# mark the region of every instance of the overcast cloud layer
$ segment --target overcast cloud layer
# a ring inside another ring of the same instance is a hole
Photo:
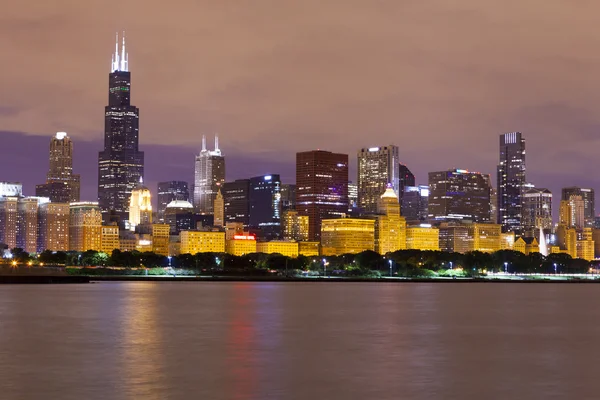
[[[178,164],[188,156],[190,172],[181,177],[181,167],[164,166],[163,174],[179,180],[191,178],[194,152],[199,150],[201,134],[219,133],[222,150],[239,158],[228,157],[228,180],[245,176],[240,162],[267,160],[263,171],[255,166],[256,174],[279,172],[265,169],[286,164],[282,173],[293,179],[294,152],[317,148],[349,153],[353,162],[358,148],[394,143],[400,146],[401,157],[416,173],[420,183],[426,183],[426,172],[455,167],[495,174],[499,133],[520,130],[527,139],[528,180],[555,191],[566,185],[590,185],[598,190],[597,159],[599,117],[596,111],[600,93],[600,45],[600,2],[549,0],[494,1],[468,0],[331,0],[273,1],[127,0],[117,3],[92,0],[16,1],[0,0],[0,50],[3,72],[0,76],[0,130],[3,137],[16,143],[26,135],[48,136],[63,129],[77,142],[101,142],[103,133],[103,109],[107,101],[107,84],[115,31],[126,30],[132,80],[132,102],[140,108],[141,149],[152,148],[158,157],[146,157],[147,173],[161,169],[160,146],[177,149]],[[34,185],[7,164],[8,157],[28,157],[30,148],[18,146],[0,147],[0,180],[21,180]],[[78,160],[75,168],[84,174],[85,197],[95,198],[96,156],[90,151],[91,156]],[[48,157],[31,162],[40,183],[44,179]],[[173,150],[164,155],[174,157]]]

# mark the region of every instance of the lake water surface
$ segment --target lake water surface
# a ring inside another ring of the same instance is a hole
[[[120,400],[125,399],[313,399],[318,400],[387,399],[600,399],[600,286],[591,284],[417,283],[412,284],[340,283],[163,283],[129,282],[82,285],[0,286],[0,399]]]

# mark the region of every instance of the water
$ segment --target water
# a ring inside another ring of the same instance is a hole
[[[58,286],[0,286],[0,398],[4,400],[57,399],[328,399],[597,399],[600,374],[600,333],[597,285],[539,284],[496,284],[244,283],[144,283],[140,282]]]

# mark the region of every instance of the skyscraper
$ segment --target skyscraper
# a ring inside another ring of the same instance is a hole
[[[321,234],[321,219],[340,218],[348,212],[348,155],[319,150],[313,151],[301,152],[296,154],[296,208],[300,215],[309,216],[309,240],[319,239]]]
[[[110,219],[115,219],[119,221],[126,220],[128,215],[130,194],[144,173],[144,153],[139,150],[139,109],[131,104],[131,75],[128,68],[128,55],[125,50],[125,40],[123,36],[121,52],[119,54],[117,34],[117,42],[111,65],[111,71],[109,75],[109,102],[105,109],[105,124],[104,149],[99,154],[98,181],[98,196],[99,204],[105,223]]]
[[[39,204],[38,213],[38,253],[45,250],[58,251],[69,251],[69,230],[70,208],[69,203],[56,203],[48,202]]]
[[[281,185],[280,176],[275,174],[250,178],[249,187],[249,223],[250,227],[260,229],[264,238],[272,240],[281,237]]]
[[[541,228],[549,233],[552,228],[552,194],[550,190],[545,188],[529,188],[523,191],[522,195],[523,213],[522,223],[528,237],[539,236],[539,229]]]
[[[390,185],[380,197],[378,208],[378,213],[375,228],[375,251],[382,255],[406,248],[406,221],[404,217],[400,216],[400,205],[397,197]]]
[[[399,202],[402,203],[402,198],[404,194],[404,188],[408,186],[412,186],[412,187],[416,186],[415,181],[415,177],[414,175],[407,166],[403,164],[399,164],[399,192],[398,196],[399,198]]]
[[[282,211],[291,210],[295,210],[296,192],[296,185],[292,184],[281,184],[281,193]]]
[[[213,151],[207,150],[206,143],[206,137],[202,136],[202,149],[195,159],[195,173],[193,201],[196,212],[203,214],[213,214],[213,204],[219,188],[225,181],[225,160],[219,148],[218,137],[215,137],[215,148]]]
[[[82,251],[93,250],[100,251],[102,246],[102,216],[97,202],[79,202],[70,204],[69,240],[69,251]]]
[[[358,163],[358,206],[363,212],[371,214],[377,212],[377,206],[381,195],[385,192],[388,185],[390,184],[397,196],[399,192],[399,151],[397,146],[391,145],[381,147],[361,148],[357,153]]]
[[[406,186],[404,189],[404,193],[402,197],[401,214],[408,222],[422,222],[427,220],[428,213],[428,209],[429,187],[426,185],[420,185],[418,186]]]
[[[189,201],[190,197],[189,194],[188,183],[184,181],[169,181],[165,182],[159,182],[157,186],[157,201],[158,205],[157,210],[157,215],[160,222],[164,222],[164,215],[167,205],[171,202],[175,200]]]
[[[46,183],[36,186],[36,196],[45,197],[49,198],[53,202],[62,203],[77,202],[80,198],[80,175],[73,173],[73,158],[73,145],[71,140],[65,132],[57,132],[50,142],[49,157],[49,170],[47,174]]]
[[[500,135],[499,158],[499,163],[497,173],[498,219],[498,223],[502,225],[503,232],[510,231],[521,234],[523,230],[522,223],[522,205],[521,194],[523,185],[526,183],[525,140],[520,132],[513,132]]]
[[[250,222],[249,219],[250,208],[249,201],[250,181],[247,179],[240,179],[233,182],[225,182],[221,188],[221,193],[223,197],[224,207],[224,224],[235,222],[241,223],[244,227],[248,227]]]
[[[151,194],[149,189],[143,185],[143,181],[141,177],[140,180],[139,185],[133,189],[130,199],[129,216],[128,220],[129,220],[130,229],[132,230],[139,225],[147,225],[152,223],[152,213]]]
[[[489,175],[459,169],[449,170],[429,173],[429,186],[428,219],[432,221],[467,220],[474,222],[490,222],[490,196]]]
[[[594,189],[588,188],[572,187],[562,188],[562,200],[570,200],[571,196],[581,196],[584,204],[584,219],[585,227],[594,227],[595,211],[595,194]]]

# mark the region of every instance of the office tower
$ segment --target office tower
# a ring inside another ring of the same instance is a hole
[[[471,230],[468,225],[450,222],[452,223],[442,223],[439,227],[439,246],[441,251],[461,253],[465,253],[473,250],[473,238],[471,234]]]
[[[249,183],[249,227],[260,229],[263,238],[269,240],[280,238],[281,234],[281,196],[280,189],[281,184],[279,175],[273,174],[250,178]]]
[[[152,213],[151,194],[149,189],[143,185],[143,180],[140,176],[140,183],[132,191],[130,199],[129,212],[129,224],[130,230],[134,230],[137,225],[144,224],[152,224]]]
[[[494,223],[497,223],[498,219],[498,202],[497,189],[495,188],[491,188],[490,191],[490,221]]]
[[[15,196],[2,196],[0,199],[0,242],[6,245],[11,249],[17,247],[17,229],[18,223],[17,219],[18,211],[18,202],[19,198]]]
[[[165,213],[165,223],[170,226],[170,233],[173,235],[177,235],[182,231],[195,229],[195,219],[193,210],[193,206],[190,202],[181,200],[175,200],[168,204]]]
[[[70,204],[69,241],[69,251],[84,251],[91,250],[100,251],[102,246],[102,217],[101,210],[97,202],[79,202]]]
[[[225,160],[219,148],[218,136],[215,137],[215,150],[207,150],[206,143],[206,137],[202,136],[202,149],[195,159],[195,173],[193,203],[197,213],[205,214],[213,214],[213,203],[219,188],[225,181]]]
[[[588,188],[572,187],[562,188],[562,200],[569,200],[571,196],[581,196],[584,203],[584,223],[585,227],[593,227],[595,218],[595,194],[594,189]]]
[[[68,203],[59,203],[45,202],[38,205],[38,254],[45,250],[56,251],[69,251],[69,230],[70,208]]]
[[[321,230],[322,255],[329,256],[347,254],[356,254],[367,250],[374,251],[375,235],[375,221],[371,219],[345,218],[340,218],[336,219],[322,219]]]
[[[282,221],[282,225],[283,239],[290,241],[307,241],[309,232],[309,220],[308,216],[300,216],[297,211],[293,210],[283,211]]]
[[[550,190],[545,188],[530,188],[524,190],[522,194],[522,224],[527,235],[529,237],[537,236],[540,228],[550,233],[552,226],[552,194]]]
[[[414,174],[410,170],[407,166],[403,164],[399,164],[399,202],[402,203],[402,198],[405,192],[405,187],[412,187],[416,186]]]
[[[296,192],[296,185],[292,184],[281,184],[281,197],[282,211],[291,210],[295,210]]]
[[[250,187],[250,179],[240,179],[232,182],[225,182],[220,189],[223,196],[224,206],[224,223],[233,222],[239,222],[243,224],[243,226],[248,227],[250,223],[249,219],[250,207],[249,197]]]
[[[421,226],[411,226],[406,228],[406,248],[409,249],[439,251],[439,228],[433,228],[429,225],[426,224]]]
[[[522,208],[521,194],[522,188],[526,181],[525,140],[520,132],[513,132],[500,135],[499,162],[497,173],[498,219],[498,223],[502,225],[503,232],[512,231],[518,234],[522,233]]]
[[[170,225],[166,224],[152,224],[151,228],[152,242],[152,252],[159,255],[168,256],[169,254],[170,232]]]
[[[101,251],[109,255],[116,249],[120,249],[120,231],[118,225],[112,223],[112,225],[101,226]]]
[[[474,222],[490,222],[490,196],[489,175],[458,169],[449,170],[429,173],[429,186],[428,219],[433,222],[456,220],[468,220]]]
[[[37,249],[38,229],[38,204],[42,202],[49,202],[49,199],[45,198],[29,197],[18,198],[17,207],[16,243],[16,247],[20,248],[29,253],[36,253]]]
[[[414,222],[420,221],[422,222],[427,220],[428,212],[429,186],[425,185],[421,185],[417,186],[406,186],[404,189],[404,194],[402,198],[401,209],[401,215],[407,220],[405,221]]]
[[[157,217],[160,222],[164,222],[164,213],[168,204],[175,200],[190,201],[188,183],[183,181],[168,181],[166,182],[159,182],[157,186]]]
[[[180,236],[181,243],[180,252],[182,254],[191,254],[193,255],[199,253],[224,253],[226,245],[225,237],[225,233],[221,231],[220,232],[202,231],[181,231]]]
[[[400,206],[398,198],[393,189],[390,185],[380,197],[378,208],[378,214],[376,218],[375,235],[375,249],[379,254],[384,255],[389,252],[393,252],[406,248],[406,222],[405,218],[400,216]]]
[[[214,204],[214,220],[213,225],[216,227],[224,227],[225,215],[224,198],[220,188],[215,199]]]
[[[359,214],[360,212],[358,205],[358,184],[350,182],[348,184],[348,213],[353,214]]]
[[[327,151],[316,150],[297,153],[296,158],[296,208],[300,215],[309,216],[309,240],[320,239],[321,219],[339,218],[345,215],[348,209],[348,155],[332,153]]]
[[[99,153],[98,176],[98,202],[105,222],[112,220],[118,222],[126,220],[128,216],[130,195],[144,173],[144,153],[139,150],[139,109],[131,104],[131,76],[128,66],[128,56],[125,50],[125,40],[123,36],[121,52],[119,54],[117,34],[117,42],[109,76],[109,99],[108,104],[105,108],[105,120],[104,149]]]
[[[49,198],[51,202],[62,203],[77,202],[80,198],[80,175],[73,173],[73,145],[71,140],[65,132],[57,132],[50,142],[49,157],[49,170],[47,174],[46,183],[36,186],[36,196]]]
[[[390,146],[365,148],[359,150],[357,154],[358,162],[358,206],[362,212],[370,214],[376,213],[377,209],[377,205],[380,197],[385,191],[389,184],[397,195],[399,192],[399,151],[397,146],[389,145]]]

